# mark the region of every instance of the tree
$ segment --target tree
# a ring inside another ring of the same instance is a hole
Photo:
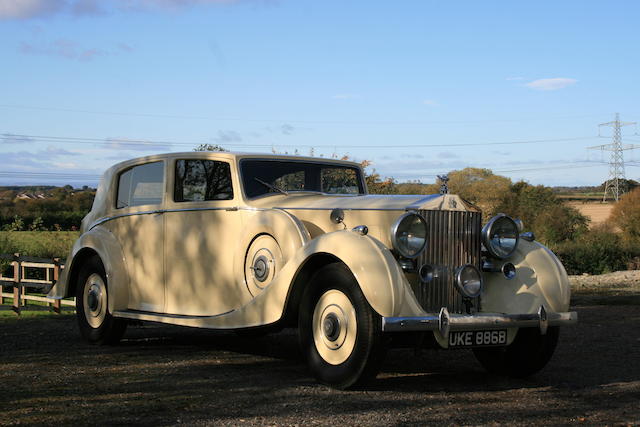
[[[542,185],[534,186],[523,181],[511,185],[497,208],[498,212],[503,212],[511,216],[522,220],[526,229],[534,232],[539,240],[548,244],[572,239],[587,231],[588,219],[576,210],[562,203],[553,192],[551,188]]]
[[[464,199],[480,207],[487,218],[498,213],[497,207],[501,204],[505,196],[509,191],[511,181],[509,178],[493,174],[490,169],[469,168],[457,171],[453,171],[448,174],[449,178],[448,187],[450,193],[458,195]]]
[[[229,150],[227,150],[221,146],[216,144],[201,144],[195,148],[194,147],[194,151],[208,151],[225,152]]]
[[[636,188],[636,189],[623,195],[613,208],[610,215],[609,220],[623,231],[624,236],[629,240],[635,240],[640,242],[640,188]]]
[[[634,190],[636,188],[640,186],[640,183],[637,181],[629,179],[620,179],[619,182],[619,188],[624,192],[630,192]],[[606,187],[607,181],[604,181],[599,187],[599,191],[604,191]]]

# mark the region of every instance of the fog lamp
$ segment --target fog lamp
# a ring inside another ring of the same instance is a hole
[[[470,264],[462,265],[456,270],[455,281],[458,291],[464,296],[468,298],[474,298],[479,296],[482,290],[483,284],[481,274],[477,267]]]

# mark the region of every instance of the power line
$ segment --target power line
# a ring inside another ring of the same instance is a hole
[[[42,172],[20,171],[4,171],[0,173],[0,177],[6,177],[29,178],[45,178],[68,179],[99,179],[101,175],[95,174],[69,173]]]
[[[67,173],[45,172],[21,171],[4,171],[0,173],[0,177],[33,178],[78,179],[86,179],[97,180],[102,176],[98,174],[82,173]],[[491,170],[495,173],[505,173],[522,172],[548,170],[559,169],[564,169],[585,168],[602,166],[598,161],[597,164],[582,165],[583,161],[582,161],[550,166],[511,169],[499,169]],[[438,174],[415,174],[425,177],[436,177]],[[399,174],[398,176],[414,175],[413,174]]]
[[[384,146],[366,144],[362,145],[351,145],[335,144],[327,145],[299,144],[247,144],[218,142],[221,146],[228,147],[251,148],[263,148],[270,149],[274,147],[283,148],[315,148],[334,149],[338,147],[348,149],[387,149],[410,148],[441,148],[507,145],[532,144],[585,140],[597,138],[596,136],[584,136],[580,137],[506,141],[471,143],[448,143],[426,144],[396,144]],[[49,142],[73,144],[89,144],[94,145],[103,144],[116,146],[126,146],[147,147],[151,149],[163,148],[167,149],[173,146],[187,146],[194,147],[194,145],[211,143],[213,141],[201,142],[193,142],[161,140],[110,137],[106,138],[76,137],[19,134],[10,133],[2,133],[0,137],[7,143],[20,143]]]
[[[552,119],[546,118],[506,119],[455,121],[396,121],[374,120],[355,120],[351,121],[339,120],[304,120],[273,118],[251,118],[216,116],[197,116],[164,114],[131,112],[91,110],[56,107],[32,106],[9,104],[0,104],[0,108],[61,112],[68,113],[74,113],[134,117],[162,118],[201,120],[232,121],[266,123],[284,123],[317,124],[360,125],[421,125],[444,124],[462,124],[485,123],[518,122],[541,121],[547,121]],[[582,115],[559,117],[555,117],[555,119],[562,120],[577,118],[584,118],[597,116],[601,115],[590,114],[592,115]]]

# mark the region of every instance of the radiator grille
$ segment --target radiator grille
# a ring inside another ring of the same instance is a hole
[[[481,267],[481,213],[477,212],[422,210],[418,212],[426,219],[428,232],[428,242],[425,250],[418,259],[418,268],[426,263],[434,268],[435,276],[429,283],[418,282],[414,287],[415,294],[424,309],[429,312],[438,312],[443,306],[453,313],[462,313],[466,311],[462,296],[456,289],[455,280],[455,272],[458,267],[465,264],[471,264],[479,268]],[[476,308],[478,303],[477,299],[472,302]]]

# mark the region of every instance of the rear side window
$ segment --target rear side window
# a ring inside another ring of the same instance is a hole
[[[233,193],[230,166],[227,162],[208,160],[178,160],[176,163],[174,199],[177,202],[224,200],[229,200],[233,199]]]
[[[121,208],[133,206],[150,205],[162,203],[164,191],[164,162],[154,162],[133,167],[123,172],[119,175],[116,208]]]

